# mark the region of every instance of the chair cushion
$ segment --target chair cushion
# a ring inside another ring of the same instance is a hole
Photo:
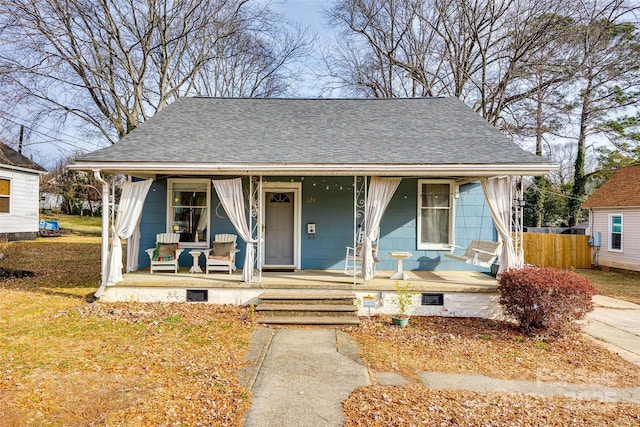
[[[231,261],[231,256],[227,255],[228,256],[223,256],[211,255],[207,258],[215,260],[227,261]]]
[[[154,252],[153,261],[173,261],[175,258],[175,253],[178,248],[178,243],[156,243],[156,247]]]
[[[231,251],[235,248],[235,243],[233,242],[214,242],[212,254],[214,256],[224,256],[228,257],[231,255]]]

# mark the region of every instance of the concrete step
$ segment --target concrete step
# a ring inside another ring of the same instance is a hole
[[[357,313],[359,308],[352,304],[281,304],[261,303],[256,307],[256,311],[261,312],[277,312],[285,310],[288,311],[317,312],[336,312]]]
[[[276,316],[266,316],[258,318],[258,323],[280,325],[305,325],[334,326],[359,325],[360,322],[358,316]]]
[[[260,302],[256,307],[256,311],[261,315],[257,321],[267,324],[308,325],[356,325],[360,323],[357,316],[358,308],[354,303],[356,295],[350,292],[308,291],[266,291],[259,296]]]
[[[274,316],[342,316],[357,315],[358,307],[353,304],[298,304],[266,303],[261,303],[256,308],[256,312],[267,314]]]
[[[345,302],[351,304],[356,297],[356,295],[352,292],[345,292],[337,291],[333,292],[323,291],[265,291],[259,297],[262,302],[266,302],[276,304],[284,303],[299,304],[313,303],[320,302],[324,304],[331,304],[336,303],[341,304]]]

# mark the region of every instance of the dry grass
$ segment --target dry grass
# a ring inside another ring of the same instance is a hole
[[[237,381],[236,372],[248,347],[253,324],[243,308],[206,305],[166,304],[87,304],[86,299],[96,290],[99,278],[100,242],[71,236],[13,243],[5,248],[6,257],[2,265],[8,268],[33,270],[36,274],[34,278],[6,280],[0,286],[0,426],[55,426],[110,425],[129,426],[160,425],[239,425],[250,405],[250,393]]]
[[[640,273],[630,272],[625,272],[605,271],[585,269],[580,269],[575,271],[590,280],[598,290],[599,294],[621,299],[635,303],[640,305]]]

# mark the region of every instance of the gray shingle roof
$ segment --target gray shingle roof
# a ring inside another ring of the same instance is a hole
[[[182,98],[164,109],[113,146],[84,155],[77,159],[77,164],[103,162],[199,163],[306,164],[457,164],[550,163],[546,160],[521,149],[457,98],[384,99]]]
[[[4,143],[0,143],[0,165],[12,166],[27,169],[29,169],[40,172],[46,172],[46,169],[39,165],[20,153],[11,148]]]

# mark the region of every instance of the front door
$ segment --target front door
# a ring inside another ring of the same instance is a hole
[[[265,252],[264,256],[265,262],[265,266],[294,266],[294,218],[295,213],[294,204],[294,200],[295,192],[282,191],[269,191],[265,192],[265,227],[264,232],[265,246],[264,244]]]

